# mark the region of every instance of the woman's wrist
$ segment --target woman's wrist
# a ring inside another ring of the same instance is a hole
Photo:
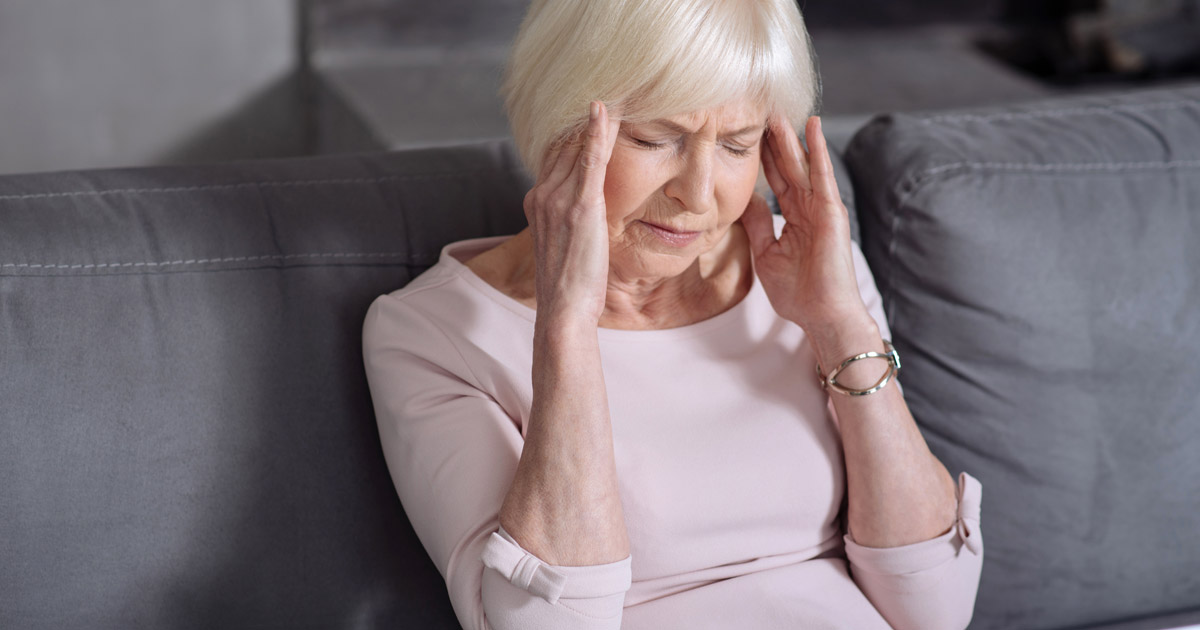
[[[812,345],[822,372],[828,374],[848,358],[864,352],[885,352],[881,334],[875,321],[868,314],[861,317],[843,320],[833,325],[814,327],[806,332]],[[851,368],[846,371],[841,381],[849,385],[847,379],[858,380],[852,370],[856,372],[865,371]],[[885,366],[870,366],[865,372],[880,372]],[[870,378],[867,374],[863,379]]]
[[[589,318],[567,312],[557,313],[544,313],[539,310],[535,323],[535,345],[547,349],[562,349],[568,351],[582,343],[587,344],[594,344],[597,339],[598,323]]]

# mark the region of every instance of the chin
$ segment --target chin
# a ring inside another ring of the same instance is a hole
[[[698,249],[693,246],[686,251],[664,252],[661,248],[639,247],[633,252],[625,250],[620,260],[614,256],[610,261],[610,266],[620,277],[630,279],[665,279],[681,275],[697,262],[699,255]]]

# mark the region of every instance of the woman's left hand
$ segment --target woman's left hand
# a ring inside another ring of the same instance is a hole
[[[806,134],[810,150],[806,152],[789,122],[781,117],[773,118],[763,142],[761,156],[767,180],[775,194],[786,223],[780,236],[776,238],[771,214],[765,199],[755,194],[741,219],[752,248],[757,273],[772,304],[779,315],[799,325],[810,335],[834,334],[846,325],[857,325],[870,319],[859,292],[852,255],[848,212],[841,200],[819,118],[809,117]]]

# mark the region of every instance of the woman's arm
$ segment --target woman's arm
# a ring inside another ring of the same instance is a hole
[[[786,222],[778,238],[765,203],[756,197],[742,218],[755,254],[756,270],[777,313],[804,328],[825,375],[849,357],[868,351],[884,352],[880,327],[870,314],[861,294],[846,209],[841,202],[818,118],[809,120],[807,135],[811,151],[806,153],[786,120],[774,120],[763,153],[764,171],[777,196]],[[870,395],[855,397],[830,392],[840,423],[846,459],[850,530],[861,544],[874,547],[893,547],[932,538],[948,531],[954,523],[955,506],[954,485],[943,465],[930,452],[912,418],[899,389],[892,384]],[[886,367],[877,361],[857,361],[840,374],[837,381],[850,388],[870,388]]]
[[[982,534],[979,528],[981,492],[980,483],[965,473],[961,473],[957,484],[952,528],[935,537],[930,536],[901,545],[869,545],[857,540],[853,524],[844,538],[846,552],[855,581],[892,627],[898,630],[958,630],[966,627],[972,617],[983,561]],[[881,299],[866,261],[857,245],[851,245],[860,293],[881,338],[891,338],[884,314]],[[846,397],[833,392],[830,401],[834,421],[843,427],[836,399]],[[858,390],[873,385],[876,379],[869,383],[844,383]],[[846,455],[848,478],[855,463]],[[859,375],[868,378],[881,376],[879,372]],[[884,387],[901,391],[897,382]],[[860,398],[869,398],[885,391],[881,391]],[[843,448],[847,439],[843,430]]]
[[[614,562],[629,556],[629,544],[618,487],[608,406],[596,331],[607,291],[609,242],[604,196],[604,176],[617,134],[616,121],[610,122],[603,104],[592,103],[588,127],[581,143],[568,144],[547,160],[537,184],[526,197],[525,208],[534,242],[537,310],[533,364],[533,402],[520,463],[500,514],[501,525],[524,547],[547,563],[574,566]]]
[[[607,400],[595,327],[549,320],[539,314],[534,343],[533,376],[533,403],[520,463],[500,513],[500,523],[521,545],[545,562],[557,565],[579,566],[614,562],[629,556],[629,543],[618,488]]]
[[[910,413],[897,382],[871,394],[854,397],[831,391],[830,400],[842,438],[847,478],[847,552],[857,584],[895,628],[964,628],[971,616],[981,568],[982,542],[978,528],[979,484],[964,474],[958,492],[943,464],[930,452]],[[777,313],[804,328],[825,375],[848,358],[867,351],[883,352],[887,326],[879,296],[861,253],[850,239],[847,211],[841,202],[819,119],[811,118],[806,129],[810,152],[806,152],[785,120],[774,121],[763,157],[764,169],[786,221],[777,238],[766,202],[755,198],[742,218],[754,251],[756,269]],[[880,361],[855,361],[837,377],[840,384],[852,389],[867,389],[876,383],[887,367]]]
[[[520,427],[481,383],[490,377],[474,373],[470,343],[458,343],[454,331],[470,325],[470,315],[462,315],[461,300],[447,305],[435,291],[401,296],[388,295],[377,298],[366,315],[363,332],[364,363],[379,429],[380,442],[395,488],[414,530],[446,583],[448,595],[459,621],[466,630],[615,630],[620,626],[625,594],[630,586],[630,561],[575,567],[550,566],[526,551],[500,527],[498,515],[511,486],[523,448]]]
[[[364,359],[389,470],[413,527],[444,577],[458,618],[469,630],[616,630],[621,625],[624,597],[631,580],[629,547],[617,486],[610,425],[596,332],[606,290],[608,241],[603,202],[603,174],[614,136],[602,108],[593,115],[586,141],[566,146],[547,165],[525,203],[535,243],[538,309],[534,338],[532,410],[523,435],[481,384],[463,350],[441,326],[458,316],[437,307],[436,298],[383,296],[372,305],[364,325]]]
[[[930,539],[950,531],[955,521],[957,505],[954,482],[944,465],[931,453],[908,409],[900,390],[894,383],[870,395],[849,396],[831,392],[831,402],[836,412],[844,449],[847,479],[849,532],[860,545],[877,548],[896,547]],[[809,335],[823,373],[828,374],[847,358],[865,352],[885,352],[879,327],[872,318],[859,321],[849,321],[838,327]],[[838,376],[838,383],[852,389],[869,389],[885,372],[887,365],[877,359],[854,362]]]

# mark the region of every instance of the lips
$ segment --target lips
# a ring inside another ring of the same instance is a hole
[[[685,231],[651,223],[644,221],[640,221],[649,231],[666,244],[677,247],[683,247],[692,243],[703,233],[699,231]]]

